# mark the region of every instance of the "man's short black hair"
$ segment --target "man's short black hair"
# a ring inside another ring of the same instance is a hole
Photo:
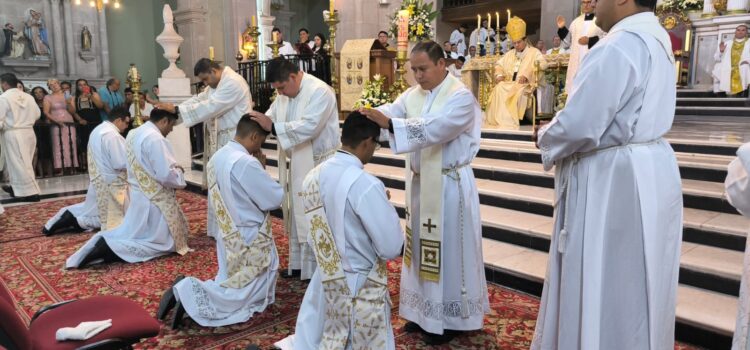
[[[129,87],[124,89],[124,94],[126,94],[131,93],[132,95],[133,91],[132,88]]]
[[[461,23],[463,24],[460,24],[460,28],[468,29],[468,27],[465,23]]]
[[[447,39],[444,43],[444,45],[449,43],[453,44],[449,41]]]
[[[66,85],[70,87],[72,87],[71,83],[68,81],[62,81],[60,84],[61,86]]]
[[[280,28],[276,27],[273,27],[272,32],[277,32],[281,33],[281,32]]]
[[[117,81],[119,80],[116,78],[109,78],[111,79],[107,80],[106,85],[108,87],[112,85]]]
[[[465,63],[466,60],[464,56],[459,56],[457,59],[457,60],[463,62],[461,63]]]
[[[263,136],[268,136],[269,132],[262,128],[256,121],[251,118],[250,114],[244,114],[239,121],[236,130],[236,136],[242,138],[247,137],[252,134],[257,133]]]
[[[120,119],[124,120],[126,118],[131,116],[129,110],[126,108],[122,106],[118,106],[118,107],[113,108],[110,112],[107,117],[110,122],[114,122],[115,120]]]
[[[309,31],[305,28],[300,28],[298,32],[304,32],[308,34],[309,34]]]
[[[268,65],[266,71],[266,81],[270,83],[280,83],[288,80],[291,74],[299,72],[299,67],[290,61],[282,57],[278,57],[271,60]]]
[[[212,69],[222,70],[222,67],[219,61],[212,60],[207,58],[200,58],[196,63],[194,67],[194,76],[198,76],[199,74],[210,73]]]
[[[445,53],[443,49],[439,44],[434,41],[423,41],[416,44],[412,50],[411,54],[422,52],[426,53],[430,59],[436,65],[440,59],[445,59]]]
[[[174,121],[178,119],[178,118],[177,114],[169,112],[165,110],[161,109],[153,109],[151,112],[149,120],[153,123],[156,123],[160,121],[165,118],[167,118],[171,121]]]
[[[364,141],[371,138],[377,142],[380,135],[381,129],[377,124],[359,112],[356,111],[349,114],[343,124],[341,140],[342,144],[350,148],[356,148]]]
[[[642,7],[646,7],[652,10],[653,10],[656,8],[657,0],[635,0],[635,3],[640,6]]]
[[[9,85],[13,88],[16,88],[19,82],[19,81],[15,75],[11,73],[5,73],[1,75],[0,76],[0,82],[3,82]]]

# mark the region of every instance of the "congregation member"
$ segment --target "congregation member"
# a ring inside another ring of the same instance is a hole
[[[556,20],[558,28],[557,34],[563,41],[565,46],[569,48],[570,52],[570,57],[566,75],[565,89],[569,96],[574,86],[574,78],[585,56],[594,45],[605,36],[605,32],[596,24],[595,17],[595,11],[597,4],[597,0],[581,0],[581,7],[582,14],[572,21],[570,28],[567,27],[565,18],[561,16],[557,16]]]
[[[675,153],[664,137],[672,126],[676,103],[676,79],[670,38],[653,12],[657,0],[598,0],[596,7],[597,26],[609,33],[583,59],[565,108],[548,124],[538,129],[536,140],[545,170],[555,169],[555,218],[549,253],[548,264],[534,338],[531,349],[674,349],[676,298],[680,265],[683,215],[681,178]]]
[[[435,345],[447,343],[463,332],[482,329],[484,316],[490,310],[484,269],[479,198],[471,164],[479,149],[482,124],[482,112],[476,99],[460,80],[448,74],[440,45],[432,41],[418,43],[411,52],[410,61],[418,84],[400,95],[394,102],[377,108],[359,110],[383,129],[383,136],[387,135],[392,152],[406,155],[406,235],[401,274],[399,315],[409,321],[403,329],[407,332],[421,332],[427,345]],[[425,305],[443,305],[426,313]]]
[[[553,47],[547,50],[546,53],[548,55],[552,55],[565,54],[569,52],[567,49],[562,46],[562,42],[559,36],[555,35],[552,40]]]
[[[127,170],[130,202],[121,225],[111,230],[101,231],[93,236],[66,261],[66,268],[83,268],[90,264],[123,261],[130,263],[142,262],[174,252],[184,256],[189,250],[187,240],[189,228],[185,217],[177,201],[175,190],[185,188],[184,170],[177,164],[172,150],[172,146],[166,137],[172,130],[177,121],[177,115],[163,110],[155,110],[152,114],[150,120],[132,131],[126,139]]]
[[[51,93],[45,96],[43,102],[43,112],[46,117],[52,124],[49,129],[52,151],[53,168],[57,176],[73,174],[78,167],[78,153],[77,130],[74,124],[74,119],[59,82],[57,79],[49,79],[47,83]]]
[[[1,147],[6,170],[10,184],[2,186],[2,190],[21,201],[38,202],[40,192],[39,187],[35,179],[33,160],[37,141],[33,128],[34,124],[41,117],[41,112],[32,96],[18,89],[18,80],[14,74],[10,73],[0,74],[0,86],[3,92],[0,96],[0,130],[2,143]]]
[[[746,97],[748,85],[750,85],[750,44],[747,44],[748,29],[748,25],[740,25],[736,27],[733,39],[721,42],[715,54],[715,58],[716,64],[712,73],[714,80],[714,93],[721,93],[732,96],[740,95]]]
[[[115,78],[112,78],[107,81],[105,86],[100,88],[98,91],[101,99],[103,103],[103,107],[100,111],[100,115],[102,120],[103,121],[107,120],[107,113],[110,113],[112,109],[118,106],[126,105],[125,96],[119,91],[121,83],[119,79]]]

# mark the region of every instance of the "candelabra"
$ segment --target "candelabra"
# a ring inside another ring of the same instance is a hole
[[[141,78],[135,65],[131,63],[130,68],[128,72],[127,78],[128,84],[133,92],[133,103],[134,109],[133,122],[133,126],[136,128],[142,125],[143,123],[141,112],[140,102],[140,98]]]
[[[324,16],[324,22],[328,25],[329,29],[329,41],[325,44],[328,46],[327,51],[331,57],[330,60],[331,64],[331,83],[337,95],[340,91],[338,79],[338,67],[335,54],[336,50],[335,40],[337,25],[340,22],[337,15],[337,13],[335,10],[332,12],[328,11],[328,16]]]
[[[407,55],[407,51],[401,50],[397,52],[396,63],[397,61],[396,77],[395,81],[392,86],[392,95],[394,99],[409,88],[404,78],[406,73],[405,64],[408,59]]]
[[[258,47],[260,32],[258,26],[251,26],[249,24],[243,35],[243,50],[245,51],[248,60],[258,60]]]

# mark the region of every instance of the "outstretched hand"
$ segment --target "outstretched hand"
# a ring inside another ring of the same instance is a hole
[[[359,108],[359,112],[364,115],[369,119],[375,122],[379,126],[383,129],[388,129],[389,125],[390,118],[383,114],[383,113],[376,109],[364,108]]]
[[[558,28],[562,28],[565,27],[566,23],[566,19],[562,16],[558,15],[556,18],[556,21]]]
[[[273,126],[273,122],[271,118],[264,114],[256,111],[253,111],[249,112],[249,116],[250,114],[252,120],[256,121],[262,128],[268,132],[271,132]]]
[[[154,108],[164,110],[170,113],[175,113],[176,109],[175,110],[175,105],[171,103],[156,103],[154,106]]]

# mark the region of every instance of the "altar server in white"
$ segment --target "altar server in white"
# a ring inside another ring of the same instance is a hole
[[[34,123],[40,118],[41,112],[32,96],[17,88],[19,81],[13,73],[0,74],[0,86],[3,92],[0,96],[0,125],[2,157],[4,158],[4,165],[10,181],[10,185],[3,185],[2,189],[12,196],[24,201],[39,201],[40,190],[35,179],[34,169],[32,163],[36,147],[36,137],[33,130]]]
[[[682,232],[682,195],[680,174],[674,152],[663,136],[671,129],[676,103],[676,79],[670,38],[653,12],[657,0],[598,0],[596,9],[597,23],[609,34],[584,58],[566,107],[552,121],[538,131],[538,142],[545,170],[556,169],[555,223],[550,247],[548,267],[532,349],[673,349],[674,343],[675,310]]]
[[[305,179],[305,206],[312,230],[308,241],[315,252],[319,267],[315,272],[304,296],[297,320],[295,334],[277,343],[283,350],[352,349],[396,349],[390,320],[391,312],[387,280],[386,260],[398,257],[404,241],[399,218],[381,181],[363,170],[364,164],[368,163],[379,146],[380,127],[357,111],[347,117],[342,130],[342,149],[333,157],[312,170]],[[326,249],[333,246],[334,250]]]
[[[207,87],[204,91],[181,103],[177,106],[170,103],[157,103],[155,107],[174,113],[184,122],[186,127],[191,127],[200,123],[204,123],[204,146],[203,161],[205,165],[217,150],[227,144],[234,136],[237,124],[242,116],[252,110],[253,104],[247,81],[228,66],[223,66],[218,62],[203,57],[195,64],[194,73]],[[207,227],[208,235],[214,237],[218,231],[215,217],[209,209]],[[209,197],[209,202],[213,201]]]
[[[269,134],[246,114],[238,124],[235,138],[215,153],[207,166],[209,191],[208,195],[213,198],[211,210],[219,223],[220,234],[216,237],[218,272],[213,280],[202,281],[194,277],[184,278],[164,293],[157,317],[163,319],[170,307],[176,304],[176,310],[172,322],[172,329],[179,328],[185,313],[202,327],[216,327],[245,322],[274,302],[276,277],[279,263],[276,249],[272,235],[270,211],[280,206],[283,194],[282,188],[265,170],[265,158],[260,148]]]
[[[399,313],[408,321],[405,331],[423,331],[427,344],[440,344],[448,342],[462,331],[482,329],[484,315],[489,309],[483,257],[479,198],[471,164],[479,149],[483,113],[472,93],[456,78],[446,72],[441,48],[437,43],[430,41],[417,44],[411,53],[410,59],[418,84],[400,95],[394,103],[361,111],[383,128],[395,153],[406,154],[406,197],[407,217],[406,238],[402,270]]]
[[[569,30],[566,26],[565,20],[562,16],[558,16],[556,20],[558,27],[558,36],[563,40],[564,46],[569,47],[570,57],[566,77],[566,92],[570,95],[575,84],[574,79],[584,58],[591,48],[600,40],[604,38],[605,32],[595,23],[595,11],[597,4],[597,0],[581,0],[581,9],[583,13],[572,22]]]
[[[290,268],[291,275],[301,274],[302,279],[310,279],[315,268],[315,257],[307,243],[308,227],[301,199],[302,181],[311,169],[333,155],[339,145],[339,124],[337,103],[333,89],[325,83],[313,76],[300,71],[297,65],[283,58],[277,58],[270,62],[266,71],[266,78],[277,91],[278,95],[266,114],[251,112],[252,117],[266,130],[273,133],[278,141],[279,178],[282,185],[287,191],[282,205],[285,227],[289,235],[290,253]]]
[[[46,223],[42,230],[43,235],[50,235],[63,231],[85,231],[97,229],[106,230],[112,229],[120,225],[123,219],[128,202],[127,161],[125,146],[125,138],[120,134],[127,129],[130,123],[130,116],[124,107],[115,107],[108,115],[108,120],[103,122],[91,132],[88,145],[88,169],[90,182],[84,202],[65,207],[59,210],[57,214]]]
[[[132,263],[145,261],[174,252],[183,255],[188,252],[187,239],[189,228],[185,217],[176,199],[175,190],[185,187],[184,171],[177,163],[174,157],[171,144],[166,138],[178,120],[176,115],[163,110],[154,110],[149,121],[129,133],[126,143],[128,181],[130,189],[130,203],[121,225],[114,229],[97,233],[66,261],[66,268],[84,267],[91,263],[121,261]]]
[[[730,40],[720,43],[715,54],[716,65],[714,66],[713,75],[715,83],[714,92],[723,92],[729,95],[737,95],[745,92],[750,84],[750,44],[747,43],[748,39],[748,26],[743,24],[736,27],[734,38]]]

